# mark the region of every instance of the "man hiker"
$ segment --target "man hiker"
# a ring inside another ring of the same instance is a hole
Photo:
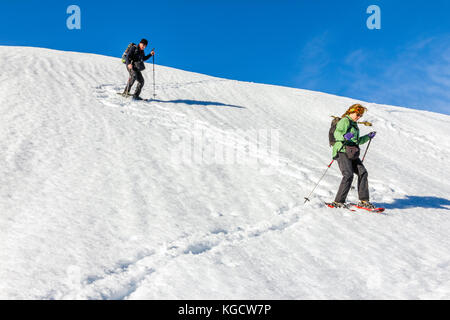
[[[338,164],[343,177],[334,201],[332,204],[335,207],[344,207],[346,199],[351,187],[353,179],[353,174],[357,174],[358,178],[358,189],[359,201],[358,206],[370,209],[376,208],[370,203],[368,181],[368,173],[359,157],[360,153],[359,145],[366,143],[375,137],[376,132],[372,132],[367,135],[360,137],[360,134],[357,122],[363,115],[366,110],[361,104],[355,104],[348,108],[348,109],[337,124],[334,133],[334,137],[336,141],[333,146],[333,159],[337,159]]]
[[[141,100],[143,99],[139,97],[143,86],[144,86],[144,79],[141,72],[145,69],[144,61],[148,60],[151,57],[155,54],[154,50],[151,51],[149,55],[145,55],[144,50],[147,46],[149,41],[143,38],[137,46],[134,45],[130,47],[125,61],[126,67],[129,74],[129,79],[126,87],[123,93],[125,95],[129,95],[132,87],[136,79],[138,83],[133,95],[133,99]]]

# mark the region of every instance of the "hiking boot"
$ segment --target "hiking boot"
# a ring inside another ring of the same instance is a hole
[[[133,100],[144,100],[142,98],[136,95],[133,95]]]
[[[334,201],[334,202],[331,203],[332,206],[336,208],[345,208],[347,207],[345,203],[342,203]]]
[[[358,206],[361,207],[369,209],[375,209],[375,206],[371,203],[368,201],[363,200],[358,203]]]

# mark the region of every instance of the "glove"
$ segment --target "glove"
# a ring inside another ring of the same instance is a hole
[[[354,136],[354,134],[350,132],[348,133],[347,133],[343,136],[346,140],[350,141]]]
[[[370,132],[368,135],[369,138],[372,139],[376,136],[376,132]]]

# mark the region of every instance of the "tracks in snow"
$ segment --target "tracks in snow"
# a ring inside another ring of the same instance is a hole
[[[248,225],[231,230],[215,229],[207,233],[184,236],[165,244],[161,245],[159,249],[142,254],[132,261],[124,262],[119,262],[113,267],[107,269],[101,274],[90,275],[82,279],[77,290],[69,288],[69,293],[59,293],[54,298],[59,299],[63,298],[68,299],[126,299],[138,289],[141,282],[151,280],[152,275],[169,263],[186,255],[202,255],[207,254],[211,251],[219,251],[232,246],[236,246],[251,239],[269,234],[273,232],[280,232],[296,224],[300,219],[300,208],[296,206],[291,209],[285,209],[270,221],[262,221],[254,225]]]
[[[239,130],[229,130],[220,128],[208,122],[201,120],[192,118],[186,113],[177,111],[173,108],[161,106],[160,104],[150,101],[142,101],[136,102],[130,99],[115,94],[121,90],[121,86],[110,84],[105,84],[95,88],[94,94],[99,101],[106,106],[118,109],[125,114],[132,116],[138,119],[148,126],[156,125],[163,126],[173,130],[173,133],[179,136],[183,136],[187,134],[192,134],[193,130],[202,130],[212,137],[223,137],[214,141],[225,146],[247,145],[250,150],[257,150],[259,142],[249,137],[243,137],[243,132]],[[261,168],[261,173],[266,175],[279,174],[301,181],[308,180],[311,173],[314,173],[314,168],[310,169],[298,166],[289,159],[281,156],[280,154],[275,154],[277,162],[272,164],[268,159],[266,154],[255,153],[251,156],[255,156],[257,161],[263,161],[271,166]],[[201,84],[206,81],[194,82],[188,84]],[[273,166],[277,170],[271,170]],[[173,85],[176,89],[178,85]]]
[[[233,247],[255,238],[268,235],[274,232],[281,232],[293,226],[305,217],[301,211],[299,203],[288,206],[281,206],[270,219],[262,220],[257,223],[231,227],[227,230],[223,229],[214,229],[204,233],[196,233],[182,236],[166,243],[157,244],[156,249],[143,251],[130,261],[125,261],[118,259],[115,265],[105,268],[102,272],[85,276],[79,280],[76,286],[70,287],[65,291],[52,294],[53,298],[100,299],[127,299],[139,288],[141,283],[152,281],[152,277],[170,263],[187,256],[207,255],[211,252],[219,252],[229,247]],[[208,122],[190,118],[188,113],[177,111],[173,108],[162,106],[155,102],[135,102],[115,94],[121,89],[115,85],[102,85],[95,88],[94,94],[105,106],[118,109],[125,114],[135,117],[144,124],[163,126],[174,130],[188,132],[192,130],[193,124],[216,134],[225,134],[224,130]],[[316,176],[321,173],[314,168],[307,168],[298,166],[288,159],[280,156],[278,165],[272,173],[282,175],[303,182],[308,180],[311,187],[316,181]],[[220,143],[238,143],[242,138],[237,134],[231,135],[227,131],[227,140]],[[255,144],[255,140],[249,142]]]

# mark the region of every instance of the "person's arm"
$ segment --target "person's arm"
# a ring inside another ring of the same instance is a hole
[[[359,146],[360,145],[367,143],[370,139],[369,135],[366,135],[359,137],[358,142]]]
[[[361,137],[359,140],[359,144],[363,144],[369,141],[375,137],[377,133],[378,132],[372,131],[374,132],[371,132],[365,136]]]
[[[350,122],[348,118],[346,117],[344,117],[337,123],[335,133],[334,131],[334,135],[336,142],[340,142],[342,143],[346,141],[346,140],[344,137],[344,136],[348,131],[350,124]]]
[[[335,142],[334,149],[337,150],[341,150],[346,140],[343,135],[346,134],[349,128],[350,124],[349,119],[345,117],[346,118],[343,118],[337,123],[335,132],[334,133]]]
[[[146,61],[147,60],[155,54],[154,50],[152,50],[149,55],[145,56],[143,60],[144,61]]]

